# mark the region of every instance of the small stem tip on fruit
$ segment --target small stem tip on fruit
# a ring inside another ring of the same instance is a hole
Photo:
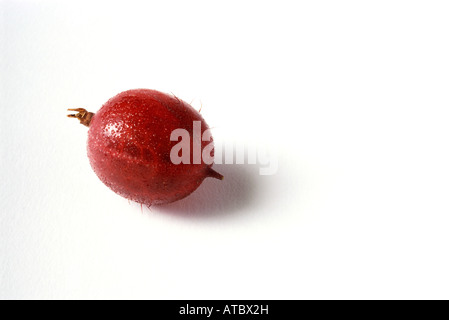
[[[209,167],[208,170],[207,176],[210,177],[215,178],[221,180],[225,179],[224,178],[222,174],[221,176],[221,174],[217,172],[213,169]]]
[[[75,109],[68,109],[68,111],[75,111],[79,113],[75,114],[71,114],[67,115],[68,117],[73,118],[77,118],[80,122],[82,124],[88,127],[89,127],[91,120],[94,115],[94,113],[89,112],[86,110],[82,108],[77,108]]]

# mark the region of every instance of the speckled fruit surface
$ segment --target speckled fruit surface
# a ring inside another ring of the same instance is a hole
[[[147,206],[168,203],[184,198],[198,188],[206,177],[212,177],[222,179],[223,177],[212,169],[212,164],[206,164],[202,159],[200,164],[194,164],[192,158],[189,164],[173,164],[170,158],[170,151],[179,141],[170,141],[170,136],[173,130],[180,128],[187,130],[190,135],[191,150],[200,142],[202,151],[206,145],[213,142],[195,140],[193,136],[194,121],[201,121],[201,134],[209,128],[201,115],[187,103],[173,96],[155,90],[143,89],[136,89],[122,92],[107,101],[97,113],[91,114],[86,124],[89,128],[87,146],[87,151],[91,166],[102,182],[119,195]],[[71,116],[79,118],[82,123],[82,115]]]

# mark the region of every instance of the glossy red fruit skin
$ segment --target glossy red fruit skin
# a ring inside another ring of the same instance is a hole
[[[97,113],[93,116],[89,125],[87,149],[90,163],[93,169],[101,181],[116,193],[126,198],[148,206],[169,203],[184,198],[198,188],[206,177],[221,177],[211,169],[212,164],[205,164],[202,159],[201,164],[173,164],[170,158],[170,151],[179,141],[170,141],[171,131],[180,128],[186,129],[190,135],[191,150],[193,150],[193,121],[201,121],[201,134],[209,128],[201,115],[187,103],[172,95],[149,89],[136,89],[123,92],[108,100]],[[201,150],[212,141],[201,142]]]

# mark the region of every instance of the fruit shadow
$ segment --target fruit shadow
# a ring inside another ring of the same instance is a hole
[[[254,165],[247,165],[225,164],[219,165],[215,164],[213,168],[225,177],[222,181],[216,179],[210,178],[205,179],[198,189],[186,198],[170,204],[158,206],[153,206],[157,211],[181,217],[190,218],[208,218],[221,217],[241,212],[253,203],[257,190],[258,167]]]

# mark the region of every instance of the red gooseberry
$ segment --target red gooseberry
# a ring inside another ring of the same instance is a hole
[[[94,114],[83,109],[68,109],[79,113],[68,115],[88,127],[87,153],[92,168],[102,182],[116,193],[126,198],[148,206],[169,203],[184,198],[197,189],[205,178],[210,177],[223,179],[222,175],[213,170],[211,161],[205,162],[202,156],[200,161],[193,161],[193,154],[188,155],[191,160],[175,164],[170,157],[172,149],[178,142],[171,139],[171,133],[177,129],[184,129],[189,133],[191,150],[197,148],[203,151],[209,144],[213,147],[212,137],[207,141],[195,139],[194,129],[195,123],[201,123],[201,137],[209,128],[198,111],[188,104],[175,96],[148,89],[136,89],[122,92],[107,101],[98,112]],[[210,155],[213,160],[213,148]]]

